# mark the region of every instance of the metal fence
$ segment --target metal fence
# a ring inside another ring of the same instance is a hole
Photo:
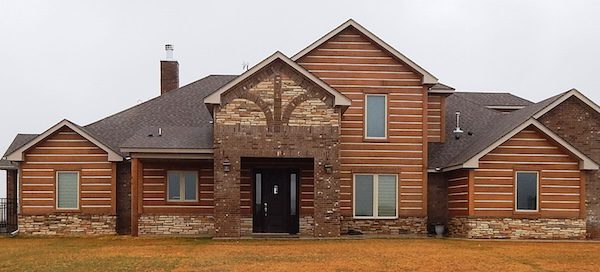
[[[17,222],[17,216],[16,201],[10,199],[4,198],[0,198],[0,233],[8,233],[16,230]]]

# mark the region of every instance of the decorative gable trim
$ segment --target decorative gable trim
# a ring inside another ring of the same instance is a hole
[[[532,125],[539,129],[543,133],[564,148],[570,153],[580,159],[580,170],[596,170],[600,169],[600,166],[587,156],[578,150],[566,141],[546,127],[534,118],[530,118],[525,122],[508,133],[468,160],[458,168],[479,168],[479,160],[484,156],[526,128]],[[444,169],[447,171],[455,169],[457,167],[451,167],[454,169]]]
[[[274,61],[278,59],[282,61],[291,67],[299,73],[313,82],[326,91],[334,97],[334,106],[342,106],[346,107],[351,105],[351,100],[339,92],[334,89],[299,65],[280,52],[278,51],[273,54],[238,77],[211,94],[204,99],[204,104],[221,104],[221,98],[222,94],[239,84]]]
[[[36,137],[31,140],[16,150],[6,156],[6,159],[10,161],[24,161],[24,152],[48,137],[61,128],[66,126],[97,146],[108,153],[108,161],[123,161],[123,157],[109,147],[98,140],[79,126],[68,120],[66,118],[60,122]]]
[[[293,56],[291,60],[296,61],[316,48],[345,29],[351,26],[353,27],[395,57],[409,66],[423,76],[423,84],[437,84],[438,79],[404,55],[385,42],[352,19],[350,19],[333,30],[298,53]]]

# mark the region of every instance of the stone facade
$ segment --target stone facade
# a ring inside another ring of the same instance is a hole
[[[240,231],[242,236],[248,236],[252,235],[253,231],[253,218],[251,217],[243,217],[241,218],[240,227]]]
[[[352,230],[361,232],[365,234],[383,234],[387,235],[390,234],[394,235],[403,234],[427,235],[427,217],[403,217],[396,219],[354,219],[350,217],[344,217],[341,222],[342,222],[341,228],[342,234],[345,234]]]
[[[26,235],[62,235],[66,236],[87,235],[112,235],[116,234],[116,215],[101,215],[79,214],[72,214],[66,213],[64,214],[32,215],[19,215],[18,221],[19,223],[19,233]]]
[[[578,240],[586,238],[586,219],[552,219],[546,218],[532,219],[494,218],[481,218],[455,217],[450,220],[448,232],[450,236],[473,239],[558,239],[562,240],[569,239]]]
[[[595,161],[600,163],[600,154],[599,150],[600,142],[600,114],[575,97],[571,97],[555,108],[544,115],[539,119],[542,123],[575,147]],[[600,171],[592,171],[587,175],[586,188],[586,204],[588,237],[595,239],[600,239]]]
[[[313,216],[301,216],[299,219],[299,232],[300,236],[314,236],[315,227],[314,223],[314,219]]]
[[[178,214],[164,215],[141,215],[139,219],[139,235],[164,235],[187,236],[210,236],[214,235],[214,218],[211,216],[206,216],[190,214]]]
[[[238,237],[247,231],[242,230],[242,216],[240,212],[240,171],[242,158],[314,158],[314,235],[318,237],[334,237],[340,235],[339,210],[339,131],[340,109],[333,106],[333,97],[280,61],[275,61],[242,83],[222,95],[221,106],[215,106],[214,140],[215,216],[215,235],[222,237]],[[231,163],[228,172],[224,171],[223,161]],[[332,171],[327,173],[324,165],[331,165]]]

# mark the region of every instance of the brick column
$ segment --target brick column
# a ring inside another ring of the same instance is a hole
[[[131,164],[131,220],[130,218],[131,226],[130,228],[132,236],[138,236],[138,231],[139,209],[138,202],[142,201],[139,197],[139,190],[142,190],[142,188],[139,188],[139,179],[141,179],[140,174],[142,166],[140,160],[136,158],[133,158]]]
[[[9,228],[8,231],[11,232],[15,231],[17,228],[18,206],[17,204],[18,192],[17,188],[18,178],[18,170],[7,170],[7,181],[6,185],[7,191],[7,198],[9,205],[8,217],[9,216],[13,218],[8,218],[9,222],[12,222],[12,224],[9,224]]]
[[[224,151],[214,155],[214,192],[215,214],[215,237],[241,237],[240,191],[240,178],[241,160],[239,156],[233,155],[226,155]],[[231,163],[229,172],[225,172],[223,163],[227,160]]]
[[[336,156],[333,162],[328,162],[321,158],[315,158],[314,163],[314,186],[315,190],[314,203],[314,217],[315,229],[314,233],[316,237],[336,237],[340,235],[340,220],[339,197],[340,193],[339,172],[339,162]],[[325,164],[332,164],[332,173],[326,173]]]

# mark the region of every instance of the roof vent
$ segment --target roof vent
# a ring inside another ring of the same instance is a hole
[[[460,117],[461,113],[458,111],[454,114],[456,114],[456,126],[453,132],[454,133],[461,133],[465,132],[460,128]]]

